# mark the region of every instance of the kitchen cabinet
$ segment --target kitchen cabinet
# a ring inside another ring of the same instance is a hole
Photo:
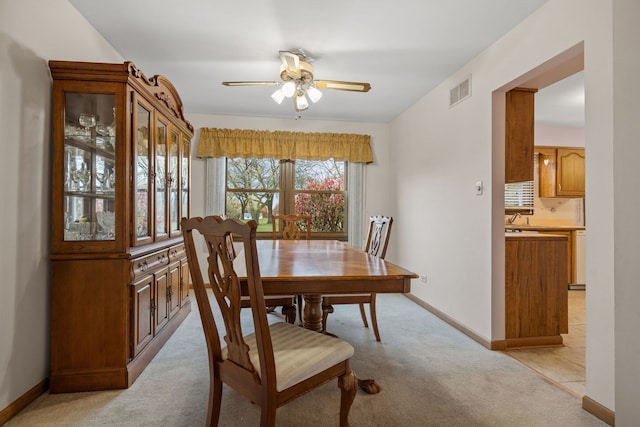
[[[540,234],[555,235],[565,236],[567,240],[567,283],[570,285],[574,285],[579,284],[577,268],[577,259],[578,255],[577,240],[576,236],[578,231],[582,231],[584,234],[585,226],[571,226],[561,225],[557,226],[551,225],[540,225],[506,224],[504,229],[512,231],[514,230],[523,231],[534,231]]]
[[[526,347],[555,346],[562,344],[562,334],[568,332],[567,248],[568,242],[566,236],[524,232],[522,233],[506,233],[505,242],[505,349]]]
[[[51,249],[51,362],[50,389],[52,393],[125,388],[130,386],[191,310],[188,292],[188,271],[178,218],[190,215],[190,151],[193,127],[184,117],[181,100],[173,85],[163,76],[146,77],[133,63],[110,64],[58,61],[50,61],[49,66],[53,80],[53,117]]]
[[[573,243],[574,239],[575,231],[562,231],[557,230],[553,231],[539,231],[540,234],[555,235],[559,235],[567,237],[567,254],[566,258],[567,266],[567,286],[572,283],[576,283],[574,278],[575,274],[573,266],[574,255],[573,251],[574,249],[574,245]]]
[[[556,183],[557,191],[557,196],[562,197],[585,197],[585,154],[584,149],[578,148],[558,148],[557,153],[557,179]]]
[[[532,159],[534,151],[534,99],[537,89],[521,88],[516,88],[506,93],[505,118],[505,183],[531,181],[535,178]]]
[[[554,147],[541,147],[535,149],[539,154],[539,197],[569,197],[576,198],[585,196],[585,148]]]

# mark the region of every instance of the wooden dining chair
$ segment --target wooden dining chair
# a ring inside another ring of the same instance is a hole
[[[312,215],[299,214],[277,215],[278,214],[272,216],[272,228],[273,240],[276,240],[278,235],[278,225],[280,225],[281,235],[284,240],[300,240],[304,234],[306,240],[311,240],[311,229]],[[304,230],[301,229],[302,226]]]
[[[220,418],[223,383],[261,407],[261,426],[275,426],[276,409],[310,390],[336,378],[341,391],[340,426],[348,426],[348,415],[356,394],[356,378],[350,367],[350,359],[354,353],[353,347],[345,341],[284,322],[268,323],[256,245],[256,222],[252,220],[245,224],[235,219],[224,220],[216,215],[203,218],[183,218],[181,223],[194,292],[204,331],[208,353],[210,380],[207,426],[216,426]],[[195,239],[202,237],[208,250],[207,269],[211,288],[221,312],[224,325],[217,325],[212,310],[199,261]],[[250,297],[254,333],[243,335],[240,313],[241,282],[239,277],[246,277],[246,288]],[[228,247],[228,236],[233,233],[242,245],[242,255],[234,262]],[[218,327],[224,335],[225,348],[221,344]],[[319,401],[318,406],[325,408],[326,404]]]
[[[295,324],[297,314],[296,305],[296,296],[292,295],[281,295],[276,296],[265,296],[265,302],[272,312],[278,306],[282,306],[282,314],[289,323]],[[227,235],[227,246],[228,254],[231,259],[235,259],[236,255],[236,252],[232,234]],[[241,308],[250,308],[251,306],[249,296],[241,296]],[[221,219],[225,219],[224,217],[220,217]]]
[[[322,305],[323,309],[322,330],[326,333],[327,316],[334,311],[333,305],[343,304],[359,304],[361,316],[365,327],[369,327],[365,312],[364,305],[369,303],[371,321],[377,342],[381,341],[378,327],[376,311],[376,292],[363,294],[352,294],[323,296],[323,300]],[[370,221],[368,235],[364,251],[371,255],[379,258],[384,259],[387,249],[393,221],[393,217],[379,216],[371,216]]]
[[[304,235],[307,241],[311,239],[311,229],[312,215],[296,214],[280,215],[276,214],[272,216],[272,234],[273,240],[277,240],[278,236],[278,223],[280,223],[280,228],[283,240],[300,240]],[[302,326],[303,319],[302,315],[303,305],[303,300],[302,295],[295,296],[300,324]],[[304,234],[301,229],[301,225],[304,229]]]

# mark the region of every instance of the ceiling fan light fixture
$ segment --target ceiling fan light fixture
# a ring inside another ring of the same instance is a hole
[[[298,111],[303,111],[307,109],[308,109],[309,105],[308,101],[304,93],[304,91],[300,90],[299,90],[296,95],[294,99],[294,106],[297,112]]]
[[[321,98],[323,93],[314,86],[309,86],[307,90],[307,95],[312,102],[314,103],[318,102]]]
[[[285,97],[284,93],[283,92],[280,88],[274,92],[271,96],[274,101],[278,104],[281,104],[283,101]]]
[[[275,86],[280,87],[270,95],[277,104],[281,104],[285,98],[292,98],[295,110],[299,112],[308,109],[311,103],[317,103],[323,96],[323,90],[334,90],[358,92],[368,92],[371,88],[370,83],[360,82],[329,80],[314,80],[314,68],[310,63],[314,60],[308,57],[301,49],[297,51],[279,51],[281,61],[280,70],[280,81],[225,81],[221,84],[228,86]]]
[[[293,80],[289,80],[282,86],[281,90],[284,96],[289,98],[296,94],[296,84]]]

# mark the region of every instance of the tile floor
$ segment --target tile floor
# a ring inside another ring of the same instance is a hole
[[[563,347],[511,350],[506,353],[568,391],[579,397],[584,396],[586,391],[585,386],[586,382],[585,373],[585,334],[586,330],[585,317],[585,290],[570,290],[568,307],[569,313],[569,334],[563,334]]]

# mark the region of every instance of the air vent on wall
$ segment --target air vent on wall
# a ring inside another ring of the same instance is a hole
[[[456,86],[450,90],[450,107],[455,105],[467,98],[471,96],[471,74],[466,79]]]

